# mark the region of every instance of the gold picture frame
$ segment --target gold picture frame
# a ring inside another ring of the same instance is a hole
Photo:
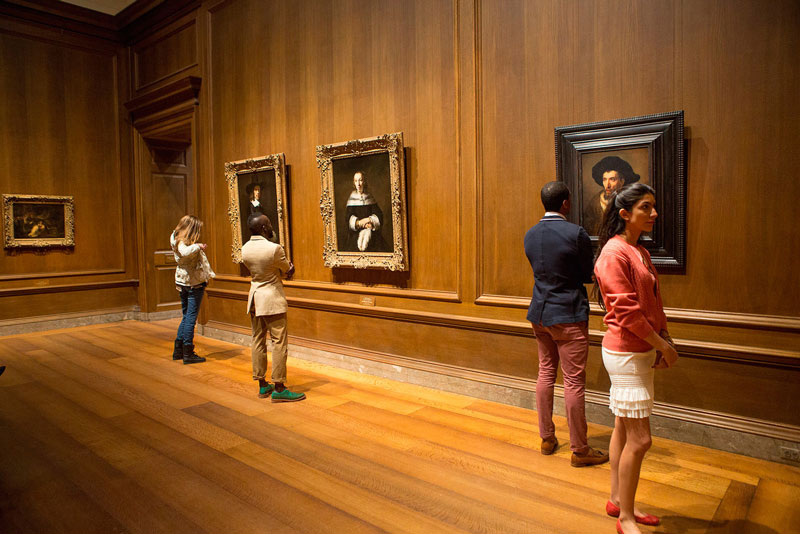
[[[3,194],[4,230],[4,247],[13,249],[24,248],[37,248],[71,247],[75,246],[74,237],[74,201],[72,196],[29,195],[21,194]]]
[[[403,139],[402,131],[378,136],[333,144],[316,146],[316,157],[321,176],[321,192],[320,207],[324,229],[323,259],[326,267],[347,267],[385,269],[393,271],[408,271],[409,265],[407,227],[407,213]],[[387,219],[384,214],[391,214]]]
[[[275,232],[275,241],[283,246],[288,259],[291,259],[289,239],[287,189],[284,153],[279,153],[260,157],[225,163],[224,169],[229,192],[229,204],[228,213],[232,236],[232,260],[237,263],[242,263],[241,249],[244,242],[250,238],[247,219],[250,214],[257,211],[268,216]]]

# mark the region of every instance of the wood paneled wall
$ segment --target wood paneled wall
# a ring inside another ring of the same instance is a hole
[[[623,0],[607,2],[588,0],[278,0],[205,0],[130,42],[130,63],[80,64],[84,71],[94,65],[112,82],[115,64],[131,76],[131,97],[190,75],[202,77],[197,118],[197,206],[205,222],[209,256],[219,276],[209,288],[204,321],[221,328],[240,329],[248,325],[243,303],[248,285],[242,268],[232,262],[223,163],[283,151],[288,167],[291,239],[297,277],[286,284],[290,305],[290,332],[293,342],[422,365],[501,384],[534,384],[537,351],[525,315],[533,280],[521,246],[524,233],[543,214],[538,190],[555,176],[553,127],[685,109],[688,178],[687,273],[662,277],[671,330],[684,357],[679,368],[659,375],[658,398],[663,414],[735,428],[752,423],[751,431],[800,440],[800,412],[794,387],[800,377],[800,288],[793,263],[800,253],[797,228],[800,182],[792,178],[799,167],[800,6],[794,0]],[[323,229],[319,213],[320,183],[315,146],[396,131],[405,133],[411,268],[409,274],[324,268],[322,258]],[[599,356],[603,316],[594,308],[590,322],[592,341],[588,378],[590,394],[599,399],[609,386]],[[121,129],[121,146],[129,146],[131,133]],[[124,169],[130,163],[124,150],[117,156]],[[3,71],[4,88],[18,83]],[[125,170],[116,184],[125,195]],[[114,103],[99,108],[114,117]],[[118,94],[109,85],[105,99]]]
[[[323,241],[319,211],[320,180],[315,158],[315,146],[402,130],[408,148],[406,155],[408,190],[413,192],[409,207],[413,267],[408,277],[375,276],[374,283],[393,282],[414,289],[458,292],[459,216],[458,132],[454,4],[427,1],[403,2],[264,2],[249,0],[223,4],[211,10],[208,18],[209,66],[204,75],[209,85],[208,103],[213,127],[210,148],[212,176],[219,176],[224,162],[284,151],[289,167],[292,247],[297,260],[297,279],[334,282],[337,275],[323,266],[321,253]],[[231,234],[227,231],[219,233],[216,251],[220,273],[239,274],[239,269],[229,261]],[[224,181],[215,180],[214,213],[226,213],[228,200]],[[215,220],[215,225],[224,227],[225,220]]]
[[[0,18],[0,193],[74,196],[75,246],[70,249],[52,249],[45,252],[3,250],[0,256],[0,318],[4,323],[32,316],[56,317],[60,314],[110,309],[131,308],[136,304],[135,253],[135,235],[130,234],[133,218],[132,204],[127,181],[125,131],[129,128],[120,112],[120,86],[124,89],[128,66],[116,43],[50,27]]]
[[[665,305],[676,308],[794,316],[800,315],[800,288],[794,270],[779,258],[800,258],[800,241],[796,227],[783,217],[797,221],[800,181],[789,179],[800,162],[800,153],[793,148],[800,139],[800,99],[796,98],[800,74],[800,8],[796,2],[713,1],[521,2],[480,2],[479,61],[483,98],[478,102],[484,135],[480,138],[482,197],[478,204],[485,226],[482,238],[483,293],[514,296],[526,295],[531,286],[526,260],[519,252],[519,240],[503,238],[507,233],[519,237],[543,212],[536,198],[541,185],[555,175],[552,127],[649,114],[684,109],[688,141],[687,274],[662,276]],[[494,258],[504,258],[513,264],[500,267]]]
[[[154,32],[147,34],[131,46],[132,58],[132,79],[135,92],[139,94],[174,80],[179,76],[197,75],[198,51],[196,29],[196,16],[194,12],[180,18],[176,21]]]
[[[797,169],[798,103],[800,19],[796,2],[626,1],[353,1],[264,2],[238,0],[203,4],[199,45],[206,55],[201,70],[207,92],[202,95],[207,182],[202,188],[214,234],[213,262],[220,276],[209,291],[208,320],[217,327],[247,326],[242,297],[248,286],[231,260],[226,190],[222,170],[224,162],[283,151],[290,171],[291,235],[297,274],[286,290],[291,302],[290,328],[296,342],[351,348],[484,372],[487,376],[532,379],[536,376],[535,345],[524,318],[533,280],[521,247],[522,235],[544,213],[537,196],[542,185],[555,177],[553,127],[685,109],[688,142],[688,268],[685,275],[663,276],[664,296],[685,357],[680,369],[658,379],[661,402],[709,414],[734,414],[800,428],[797,407],[789,395],[800,374],[800,286],[785,262],[800,254],[797,230],[788,221],[797,219],[798,181],[786,179]],[[314,146],[393,131],[404,131],[408,182],[411,272],[406,276],[389,273],[324,269],[321,252],[323,235],[319,213],[320,180],[314,157]],[[593,311],[589,389],[603,393],[609,386],[599,358],[601,315]],[[724,393],[734,387],[749,393],[734,400]],[[364,294],[374,297],[374,307],[358,304]],[[786,409],[773,406],[778,396],[789,402]],[[703,388],[709,376],[720,387]]]

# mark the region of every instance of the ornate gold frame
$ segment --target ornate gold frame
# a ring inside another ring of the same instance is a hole
[[[275,230],[277,231],[280,243],[284,248],[287,258],[291,258],[289,238],[287,190],[285,166],[285,157],[282,152],[261,157],[225,163],[225,177],[228,184],[229,194],[229,204],[228,213],[232,234],[232,260],[237,263],[242,263],[241,249],[243,242],[241,227],[241,221],[238,180],[240,174],[271,170],[275,170],[275,179],[278,219]]]
[[[369,138],[355,140],[329,145],[319,145],[316,149],[317,166],[320,170],[322,187],[320,205],[324,228],[323,260],[326,267],[345,267],[386,269],[393,271],[409,270],[407,232],[406,193],[402,131]],[[380,153],[387,152],[389,156],[391,210],[393,230],[393,252],[347,252],[339,251],[335,215],[332,160]]]
[[[70,247],[74,246],[74,201],[72,196],[27,195],[19,194],[3,194],[4,230],[4,248],[37,248]],[[64,204],[64,226],[65,236],[61,238],[14,238],[13,205],[18,202],[46,204]]]

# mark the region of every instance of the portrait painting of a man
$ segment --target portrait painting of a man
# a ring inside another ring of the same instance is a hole
[[[584,154],[582,158],[583,189],[582,214],[581,223],[590,235],[598,235],[602,218],[610,196],[625,185],[638,182],[648,183],[648,170],[647,149],[629,149],[610,152],[601,152]]]
[[[336,218],[338,251],[343,252],[392,252],[393,231],[390,217],[387,224],[384,213],[391,214],[390,193],[389,156],[387,152],[356,157],[338,159],[333,161],[334,194],[336,199]]]
[[[242,245],[250,240],[251,235],[247,222],[251,214],[262,214],[268,217],[273,228],[272,241],[282,245],[288,258],[291,258],[288,208],[287,181],[285,158],[283,152],[259,157],[225,163],[225,178],[228,186],[229,196],[228,212],[232,235],[231,244],[232,258],[235,263],[242,263],[241,251]]]
[[[243,242],[247,242],[251,237],[247,222],[249,215],[255,213],[260,213],[268,216],[273,226],[277,229],[278,219],[277,192],[275,181],[275,173],[274,169],[253,172],[240,173],[238,179],[241,229]],[[274,232],[272,240],[278,244],[279,240],[278,233]]]
[[[584,227],[596,249],[600,241],[600,233],[603,216],[615,192],[630,184],[639,183],[652,187],[656,192],[658,218],[650,231],[643,236],[642,240],[659,272],[684,273],[686,265],[686,170],[684,153],[685,143],[683,125],[684,111],[672,111],[656,114],[555,127],[554,131],[556,154],[556,179],[565,183],[573,193],[572,208],[568,216],[569,221]]]

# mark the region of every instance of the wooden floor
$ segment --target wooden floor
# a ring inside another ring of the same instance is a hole
[[[175,320],[152,323],[124,322],[0,338],[0,363],[9,366],[0,382],[0,532],[282,533],[336,533],[386,532],[409,533],[614,533],[614,521],[603,514],[610,478],[607,466],[580,469],[570,468],[568,445],[549,458],[539,454],[535,412],[290,359],[290,386],[309,395],[305,402],[276,405],[257,397],[247,348],[201,337],[195,341],[208,363],[188,366],[170,360]],[[657,438],[644,464],[639,493],[643,508],[662,516],[662,525],[644,532],[762,534],[800,532],[800,469]],[[611,429],[590,424],[590,443],[606,448]],[[569,440],[564,418],[556,418],[557,433],[563,444]]]

